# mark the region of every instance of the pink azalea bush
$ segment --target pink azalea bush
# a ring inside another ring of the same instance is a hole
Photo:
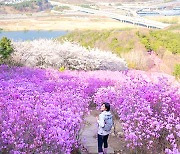
[[[103,101],[111,102],[113,111],[116,111],[123,126],[125,139],[129,148],[133,150],[137,150],[143,153],[164,153],[175,154],[179,153],[180,125],[180,86],[178,82],[175,82],[174,78],[160,73],[154,73],[152,74],[141,71],[125,71],[121,72],[101,71],[93,71],[89,72],[79,71],[68,71],[60,72],[52,70],[32,69],[24,67],[15,67],[11,68],[3,65],[0,68],[0,151],[6,153],[71,153],[76,148],[80,147],[79,132],[82,126],[84,117],[89,111],[88,106],[93,100],[99,107]]]
[[[145,73],[138,73],[135,71],[129,71],[126,75],[119,73],[118,78],[124,78],[126,80],[117,82],[115,86],[111,87],[100,88],[97,92],[94,97],[94,101],[100,106],[102,102],[110,102],[114,109],[118,114],[123,126],[125,138],[128,147],[145,153],[158,153],[163,152],[176,154],[180,152],[179,150],[180,142],[179,144],[180,134],[180,83],[173,83],[165,77],[152,76],[148,77]]]
[[[88,112],[88,105],[89,99],[84,92],[86,85],[79,82],[78,79],[70,75],[62,75],[56,72],[52,76],[52,72],[40,70],[41,69],[15,68],[11,69],[6,66],[1,66],[0,69],[1,74],[0,75],[0,151],[6,153],[70,153],[74,148],[78,147],[78,137],[81,126],[83,116]]]

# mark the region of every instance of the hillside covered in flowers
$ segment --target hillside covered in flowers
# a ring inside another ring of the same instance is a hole
[[[111,103],[114,111],[118,116],[123,125],[124,134],[127,146],[133,150],[138,148],[146,153],[178,153],[179,146],[180,116],[180,94],[179,83],[169,76],[165,76],[159,73],[155,74],[148,74],[142,71],[123,71],[119,72],[103,71],[91,71],[87,72],[81,71],[67,71],[61,72],[50,69],[43,69],[24,67],[9,67],[3,64],[0,68],[0,140],[0,151],[4,153],[70,153],[74,150],[81,147],[78,137],[80,129],[83,125],[83,118],[89,111],[89,106],[92,101],[99,106],[102,102],[107,101]]]
[[[25,153],[60,154],[71,154],[81,150],[83,146],[80,140],[80,132],[84,125],[85,118],[90,112],[90,107],[92,104],[99,108],[102,102],[109,102],[112,107],[112,111],[122,125],[123,129],[123,138],[126,144],[126,148],[130,150],[131,153],[135,152],[147,154],[165,153],[168,154],[178,154],[180,146],[180,83],[172,76],[162,73],[155,72],[153,73],[137,70],[128,69],[125,61],[114,54],[96,49],[88,50],[78,45],[67,42],[63,44],[50,40],[37,40],[29,42],[12,42],[13,50],[5,43],[3,51],[7,50],[8,54],[11,53],[10,57],[3,52],[4,57],[9,58],[4,61],[10,65],[0,64],[0,153],[4,153],[21,154]]]

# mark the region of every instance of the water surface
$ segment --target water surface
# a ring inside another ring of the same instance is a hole
[[[66,35],[69,32],[65,31],[0,31],[0,40],[2,37],[6,37],[12,40],[17,41],[24,41],[28,40],[41,39],[41,38],[44,39],[51,39],[56,38],[60,36]]]

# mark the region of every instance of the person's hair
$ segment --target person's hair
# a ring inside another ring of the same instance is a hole
[[[105,105],[106,111],[110,111],[110,104],[106,102],[102,103]]]

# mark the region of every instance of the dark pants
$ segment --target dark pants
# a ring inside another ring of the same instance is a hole
[[[102,147],[104,142],[104,148],[108,148],[108,143],[107,142],[109,134],[104,136],[103,135],[99,135],[98,133],[98,152],[103,152],[103,148]]]

